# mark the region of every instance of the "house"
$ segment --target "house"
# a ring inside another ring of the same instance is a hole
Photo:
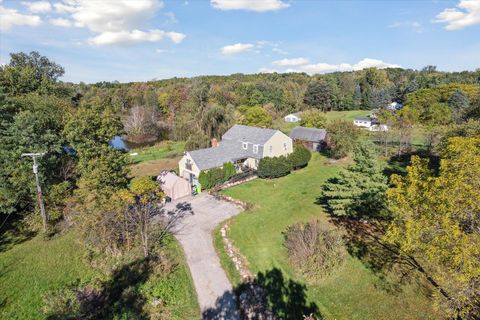
[[[360,127],[370,128],[375,122],[376,121],[372,118],[368,117],[355,117],[354,120],[354,125]]]
[[[306,147],[312,151],[320,151],[325,144],[326,134],[326,130],[324,129],[309,128],[298,126],[292,130],[290,134],[290,138],[295,142],[302,143]]]
[[[397,111],[402,109],[403,107],[403,105],[399,103],[395,102],[393,102],[391,103],[385,107],[388,110]]]
[[[384,124],[373,124],[370,128],[369,126],[369,131],[386,131],[384,132],[388,131],[388,126]]]
[[[199,176],[200,172],[214,168],[222,167],[224,163],[230,162],[234,164],[238,171],[248,168],[257,169],[259,160],[265,157],[271,157],[287,155],[293,152],[293,146],[292,139],[279,130],[262,128],[240,125],[233,125],[222,137],[221,141],[212,140],[212,147],[193,151],[187,151],[179,162],[179,174],[191,182],[195,184]]]
[[[296,113],[289,114],[284,117],[284,121],[287,122],[297,122],[301,120],[300,114],[302,113],[298,112]]]

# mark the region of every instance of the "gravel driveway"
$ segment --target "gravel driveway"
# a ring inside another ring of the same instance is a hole
[[[212,231],[220,222],[239,213],[241,209],[231,203],[216,199],[210,195],[203,193],[194,197],[185,197],[167,204],[165,209],[169,211],[182,210],[192,210],[193,214],[183,218],[176,233],[176,237],[183,247],[196,290],[200,306],[204,319],[238,319],[234,295],[231,293],[232,287],[222,267],[213,245]]]

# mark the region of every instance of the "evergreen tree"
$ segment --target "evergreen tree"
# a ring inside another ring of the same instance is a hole
[[[332,214],[336,216],[365,217],[375,217],[384,215],[386,206],[385,198],[384,194],[387,188],[386,179],[382,173],[382,168],[376,160],[377,156],[372,143],[368,142],[361,142],[355,148],[353,156],[355,163],[339,173],[337,177],[331,179],[324,184],[320,199],[325,203]]]
[[[455,91],[448,100],[448,104],[452,110],[454,121],[457,123],[461,122],[462,119],[465,113],[469,106],[469,99],[465,92],[462,90],[455,90]]]

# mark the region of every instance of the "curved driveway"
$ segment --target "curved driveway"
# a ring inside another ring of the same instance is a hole
[[[219,223],[239,213],[241,209],[228,202],[216,199],[210,195],[203,193],[194,197],[186,197],[167,204],[165,209],[169,211],[184,210],[192,210],[194,215],[188,215],[182,219],[177,228],[175,236],[183,247],[197,293],[199,303],[204,319],[238,319],[234,295],[232,293],[232,287],[222,267],[213,245],[212,231]]]

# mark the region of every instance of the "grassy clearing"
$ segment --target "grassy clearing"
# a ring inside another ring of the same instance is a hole
[[[179,141],[163,141],[155,145],[144,148],[131,150],[130,153],[137,153],[139,154],[131,157],[131,163],[135,164],[147,161],[157,160],[177,157],[180,155],[182,155],[185,147],[185,142]]]
[[[43,303],[42,298],[45,293],[74,284],[82,286],[92,283],[99,279],[105,279],[106,276],[85,262],[86,250],[77,240],[75,232],[69,232],[48,241],[43,240],[40,236],[14,246],[10,250],[0,253],[0,319],[45,319],[42,310]],[[199,312],[195,292],[189,271],[178,243],[173,241],[168,243],[167,249],[178,266],[174,272],[165,277],[151,276],[137,289],[144,291],[152,292],[164,298],[168,303],[167,307],[172,319],[189,319],[198,318]]]
[[[304,279],[297,274],[288,263],[286,251],[283,245],[283,231],[292,223],[317,219],[329,225],[329,219],[320,206],[315,203],[323,182],[337,173],[342,166],[325,164],[325,159],[316,153],[308,167],[283,178],[272,180],[257,180],[226,190],[225,193],[233,197],[254,203],[256,208],[249,212],[242,213],[231,220],[230,236],[246,258],[253,273],[262,272],[278,267],[285,276],[305,284]],[[345,266],[317,285],[307,285],[307,298],[316,304],[325,319],[391,319],[394,310],[396,319],[435,319],[439,316],[433,313],[430,300],[420,293],[417,285],[409,284],[402,286],[400,291],[391,292],[384,289],[384,282],[356,258],[349,256]],[[224,247],[216,247],[220,252]],[[230,273],[230,267],[225,270]]]

